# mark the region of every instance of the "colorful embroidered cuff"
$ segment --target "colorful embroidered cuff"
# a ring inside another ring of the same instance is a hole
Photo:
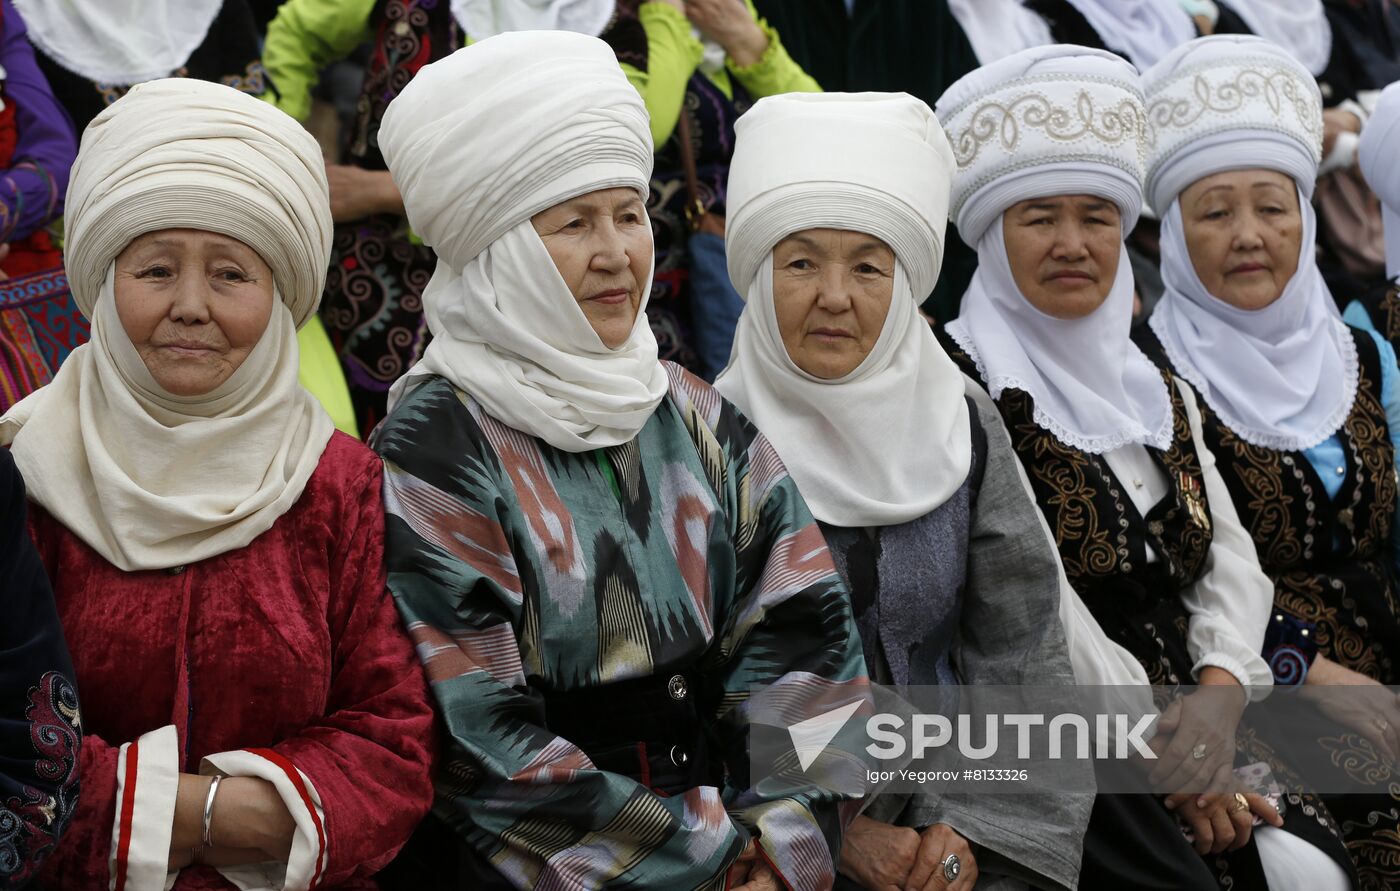
[[[1275,609],[1268,625],[1262,655],[1269,665],[1276,685],[1285,686],[1302,685],[1318,654],[1315,625]]]
[[[117,766],[116,811],[110,860],[111,888],[115,891],[159,891],[168,887],[172,878],[168,873],[171,838],[179,779],[179,739],[174,725],[167,725],[120,747]]]
[[[301,891],[318,886],[328,862],[328,851],[322,802],[311,781],[284,756],[271,749],[247,749],[215,754],[206,757],[199,768],[202,775],[258,777],[273,783],[296,824],[296,832],[287,864],[267,863],[220,868],[220,873],[242,891]],[[213,833],[217,839],[218,829],[216,820]]]

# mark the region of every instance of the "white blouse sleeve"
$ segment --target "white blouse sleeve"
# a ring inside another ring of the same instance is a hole
[[[1070,584],[1061,564],[1057,558],[1056,569],[1060,591],[1059,614],[1065,631],[1071,663],[1077,684],[1084,686],[1148,685],[1146,671],[1132,654],[1109,638]],[[1012,448],[1011,441],[994,403],[980,384],[965,375],[965,391],[975,402],[989,440],[995,438],[1008,449]],[[1023,465],[1018,459],[1015,463],[1019,478],[1030,500],[1035,503],[1035,494]],[[1036,513],[1041,528],[1054,552],[1059,553],[1055,540],[1042,511],[1037,508]],[[995,423],[988,423],[986,419],[995,419]]]
[[[1176,381],[1188,416],[1193,438],[1201,464],[1214,534],[1203,576],[1181,595],[1190,616],[1187,645],[1193,664],[1193,678],[1209,665],[1229,671],[1250,693],[1251,700],[1264,697],[1273,685],[1272,672],[1261,654],[1267,624],[1273,609],[1274,584],[1261,569],[1251,535],[1242,526],[1214,457],[1204,442],[1199,409],[1193,392],[1183,381]]]

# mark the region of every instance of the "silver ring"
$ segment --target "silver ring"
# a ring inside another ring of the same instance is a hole
[[[942,861],[943,875],[946,882],[950,884],[956,880],[961,871],[961,862],[959,857],[955,853],[951,853]]]
[[[1205,759],[1207,752],[1207,748],[1205,744],[1201,743],[1194,746],[1191,752],[1191,757],[1197,761]]]

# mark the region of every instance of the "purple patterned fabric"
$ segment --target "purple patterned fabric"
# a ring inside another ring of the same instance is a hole
[[[0,179],[0,240],[6,242],[22,239],[61,215],[71,167],[75,158],[77,146],[73,125],[38,67],[22,18],[9,0],[0,0],[3,11],[3,41],[0,45],[0,64],[4,70],[4,93],[6,100],[15,102],[18,139],[12,165]]]

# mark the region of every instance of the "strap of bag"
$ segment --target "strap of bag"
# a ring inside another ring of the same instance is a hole
[[[685,217],[692,232],[696,230],[707,211],[701,198],[695,153],[692,138],[692,129],[683,102],[677,124],[677,135],[687,195],[687,202],[685,208]]]

